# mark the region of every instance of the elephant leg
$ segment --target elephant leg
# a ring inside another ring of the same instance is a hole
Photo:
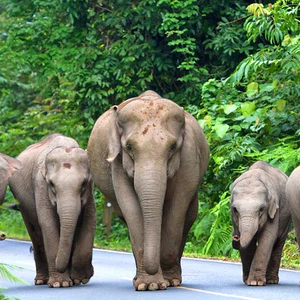
[[[45,252],[43,238],[40,226],[39,225],[37,219],[33,222],[28,221],[33,218],[32,217],[32,212],[30,219],[28,214],[23,211],[21,211],[23,218],[25,224],[33,245],[33,250],[34,258],[36,266],[36,276],[34,280],[35,284],[36,285],[40,285],[47,284],[49,277],[48,269],[48,265]]]
[[[81,283],[86,284],[93,275],[94,271],[92,264],[92,256],[94,235],[96,226],[96,219],[95,204],[92,202],[87,205],[83,210],[82,214],[79,218],[74,238],[74,247],[72,257],[71,270],[70,274],[73,281],[77,286]]]
[[[183,236],[180,251],[180,258],[182,257],[184,249],[188,235],[189,231],[191,227],[195,221],[197,217],[198,213],[198,193],[197,193],[189,206],[186,216],[184,226]]]
[[[142,212],[140,204],[136,194],[133,188],[132,183],[124,173],[121,165],[117,170],[113,171],[113,178],[114,186],[117,187],[115,190],[117,201],[128,228],[134,256],[136,265],[136,275],[133,280],[134,288],[139,291],[150,290],[167,289],[167,282],[163,277],[161,267],[155,275],[151,275],[146,272],[144,266],[144,226]],[[105,195],[106,199],[113,203],[114,201]]]
[[[252,240],[249,245],[246,249],[240,249],[240,254],[242,263],[243,273],[243,280],[246,285],[249,275],[251,266],[254,256],[256,249],[256,240]]]
[[[285,241],[288,234],[289,226],[288,222],[285,226],[285,228],[286,228],[282,234],[277,240],[274,245],[271,255],[266,274],[266,280],[268,284],[278,284],[279,282],[279,276],[278,276],[280,265],[282,253]]]
[[[48,264],[49,277],[48,284],[49,287],[68,287],[73,286],[73,282],[70,278],[68,270],[63,273],[58,272],[56,268],[56,259],[58,250],[59,238],[59,220],[57,215],[50,204],[48,205],[37,205],[37,209],[39,221],[41,228],[43,236],[45,251]]]
[[[182,200],[186,197],[184,190],[173,192],[173,198],[169,198],[168,194],[164,210],[163,223],[162,227],[161,264],[164,278],[169,282],[171,286],[177,286],[181,284],[182,280],[181,258],[184,248],[189,230],[196,218],[198,209],[198,196],[193,196],[193,197],[191,202]]]
[[[275,241],[276,237],[272,234],[272,230],[265,228],[260,237],[258,243],[254,256],[251,266],[249,276],[246,282],[247,285],[256,285],[260,286],[266,284],[266,273],[271,254]]]

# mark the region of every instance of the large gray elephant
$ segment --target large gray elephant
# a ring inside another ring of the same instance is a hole
[[[295,229],[297,238],[297,241],[300,247],[300,166],[298,166],[291,174],[288,179],[286,186],[286,195],[288,202],[290,206],[291,213]]]
[[[118,106],[114,106],[99,118],[93,128],[88,145],[88,153],[93,179],[96,185],[104,195],[107,201],[111,202],[117,215],[125,221],[128,227],[136,265],[136,275],[134,279],[134,286],[136,290],[149,290],[166,289],[168,285],[175,286],[181,284],[181,258],[188,232],[197,215],[198,209],[198,186],[204,175],[208,166],[209,158],[209,148],[205,137],[198,123],[193,117],[172,101],[162,98],[153,91],[147,91],[138,97],[129,99]]]
[[[14,172],[20,169],[22,165],[21,162],[16,159],[1,153],[0,154],[0,204],[3,204],[6,191],[6,188],[8,184],[8,179],[12,176]]]
[[[19,207],[33,244],[36,271],[35,284],[39,285],[48,283],[49,287],[68,287],[74,284],[87,283],[93,274],[92,257],[93,240],[96,223],[95,206],[93,195],[93,183],[90,172],[86,150],[81,149],[75,140],[59,134],[53,134],[40,142],[27,147],[17,158],[22,162],[23,167],[10,178],[9,183],[14,196],[19,202]]]
[[[280,265],[282,250],[287,236],[291,218],[285,195],[285,185],[288,177],[281,171],[262,161],[258,161],[251,166],[248,170],[235,180],[232,186],[231,197],[231,213],[233,225],[233,247],[240,251],[243,268],[243,279],[246,285],[256,285],[261,286],[267,283],[273,284],[277,284],[279,281],[278,273]]]

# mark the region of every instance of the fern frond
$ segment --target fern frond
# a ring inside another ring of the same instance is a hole
[[[0,263],[0,277],[5,280],[15,282],[24,284],[28,284],[27,282],[17,277],[9,271],[12,270],[23,270],[23,268],[16,266],[3,263]]]

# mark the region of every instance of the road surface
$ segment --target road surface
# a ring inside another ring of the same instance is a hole
[[[145,292],[135,292],[131,281],[135,273],[135,266],[132,254],[128,253],[100,250],[95,249],[93,255],[93,262],[95,274],[87,285],[74,286],[70,288],[49,289],[47,285],[39,286],[32,285],[35,274],[35,267],[33,257],[29,250],[31,244],[27,242],[10,240],[0,241],[0,262],[20,266],[24,270],[12,272],[29,284],[14,283],[0,279],[0,285],[9,288],[2,291],[5,295],[18,298],[22,300],[37,300],[59,299],[68,300],[103,299],[107,300],[146,299],[165,299],[179,300],[186,299],[226,299],[264,299],[268,300],[273,299],[298,299],[300,291],[300,271],[279,270],[280,283],[276,285],[269,285],[262,287],[248,287],[242,282],[241,269],[241,264],[200,259],[182,259],[183,275],[183,282],[180,287],[169,288],[165,291]]]

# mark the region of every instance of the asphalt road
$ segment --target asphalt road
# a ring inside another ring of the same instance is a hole
[[[0,285],[9,288],[2,291],[5,295],[18,298],[22,300],[38,300],[59,299],[67,300],[103,299],[107,300],[114,299],[170,299],[174,300],[191,299],[280,299],[299,299],[300,285],[299,287],[300,275],[299,271],[280,270],[280,283],[276,285],[269,285],[262,287],[248,287],[242,282],[241,269],[241,264],[199,259],[183,259],[182,263],[183,271],[183,282],[180,287],[169,288],[165,291],[145,292],[135,292],[131,281],[135,273],[135,266],[132,254],[128,253],[99,250],[94,249],[93,260],[95,274],[87,285],[76,286],[71,288],[62,288],[56,289],[45,286],[34,286],[33,281],[35,274],[35,267],[32,253],[29,250],[31,243],[11,240],[0,241],[0,263],[12,264],[23,268],[23,270],[14,270],[13,273],[29,283],[27,285],[0,280]]]

